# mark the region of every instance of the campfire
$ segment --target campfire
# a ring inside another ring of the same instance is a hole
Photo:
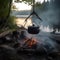
[[[37,40],[34,38],[28,39],[28,38],[24,40],[24,44],[23,47],[26,46],[24,47],[31,48],[36,48],[37,44]]]

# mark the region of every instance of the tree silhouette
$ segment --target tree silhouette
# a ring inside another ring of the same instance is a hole
[[[0,27],[1,29],[7,27],[8,25],[8,18],[9,20],[11,10],[12,0],[4,0],[6,1],[0,0]]]

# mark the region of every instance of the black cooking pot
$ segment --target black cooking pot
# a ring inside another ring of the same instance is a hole
[[[28,33],[33,34],[38,34],[40,30],[38,26],[29,26],[28,29]]]

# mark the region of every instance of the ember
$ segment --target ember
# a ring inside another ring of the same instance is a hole
[[[36,48],[37,44],[37,40],[34,38],[30,38],[32,39],[26,39],[24,42],[24,46],[28,47],[29,48]]]

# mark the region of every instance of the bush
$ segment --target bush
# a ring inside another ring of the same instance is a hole
[[[14,16],[10,16],[7,21],[7,24],[10,30],[11,29],[17,28],[16,21],[15,22],[15,17]]]

